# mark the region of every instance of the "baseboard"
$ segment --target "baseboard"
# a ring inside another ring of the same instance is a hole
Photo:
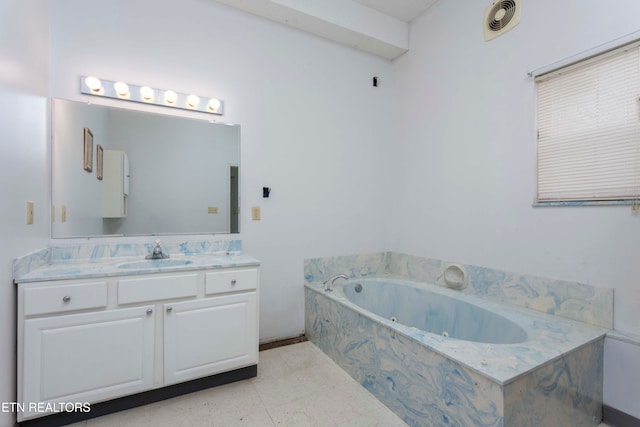
[[[58,427],[113,413],[164,400],[197,391],[254,377],[257,375],[257,364],[243,368],[164,387],[99,403],[92,404],[90,412],[63,412],[24,421],[18,424],[21,427]]]
[[[603,405],[603,422],[610,427],[640,427],[640,419],[614,408],[610,407],[606,405]]]
[[[278,340],[260,344],[259,351],[262,351],[271,349],[285,346],[299,343],[309,341],[303,333],[302,335],[295,337]]]

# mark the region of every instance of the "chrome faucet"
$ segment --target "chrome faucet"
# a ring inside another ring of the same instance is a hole
[[[164,253],[160,245],[160,240],[158,239],[156,240],[155,241],[155,245],[153,249],[151,254],[150,254],[145,257],[147,259],[165,259],[170,257],[169,253]]]
[[[327,291],[332,291],[334,286],[334,282],[338,279],[342,278],[343,279],[349,279],[349,277],[343,274],[340,274],[333,276],[322,283],[325,287],[324,290]]]

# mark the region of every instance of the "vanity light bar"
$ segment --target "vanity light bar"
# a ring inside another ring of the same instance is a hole
[[[101,79],[93,76],[81,76],[80,81],[80,85],[81,93],[91,95],[124,100],[201,112],[219,115],[223,115],[224,111],[224,105],[223,101],[216,98],[208,98],[202,97],[192,94],[186,94],[180,93],[170,90],[155,89],[148,86],[139,86],[119,81],[115,82]]]

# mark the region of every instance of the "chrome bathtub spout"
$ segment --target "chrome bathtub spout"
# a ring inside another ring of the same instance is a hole
[[[343,279],[349,279],[349,277],[343,274],[340,274],[333,276],[322,283],[325,287],[324,290],[327,291],[332,291],[334,286],[334,282],[338,279],[342,278]]]
[[[169,253],[164,253],[160,245],[160,240],[155,240],[155,246],[152,251],[153,252],[145,257],[147,259],[165,259],[170,257]]]

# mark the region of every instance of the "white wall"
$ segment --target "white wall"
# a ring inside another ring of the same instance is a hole
[[[48,156],[47,121],[48,69],[48,6],[37,0],[5,0],[0,3],[0,128],[2,132],[0,139],[0,278],[0,346],[3,350],[0,354],[0,402],[15,402],[15,348],[16,344],[15,307],[15,290],[12,280],[12,259],[46,246],[48,242],[49,226]],[[25,225],[25,208],[27,200],[35,202],[35,221],[33,225]],[[12,426],[16,420],[14,414],[0,411],[0,427]]]
[[[411,50],[393,63],[394,78],[397,82],[397,128],[394,169],[398,171],[394,185],[403,190],[396,193],[391,221],[394,231],[390,246],[399,251],[513,271],[583,282],[598,286],[615,288],[615,329],[636,334],[640,333],[640,262],[640,216],[632,214],[629,207],[534,208],[536,151],[534,85],[527,72],[640,29],[640,3],[635,0],[618,0],[614,12],[608,2],[539,0],[524,2],[522,22],[511,31],[490,42],[484,42],[481,27],[484,9],[490,2],[441,0],[411,25]],[[637,400],[634,407],[609,399],[616,384],[608,383],[604,402],[639,417],[637,398],[640,394],[640,384],[627,392]],[[638,347],[629,346],[636,364],[619,367],[625,370],[640,370]]]
[[[626,337],[615,336],[609,337],[605,340],[605,363],[604,379],[605,401],[606,404],[621,411],[639,418],[638,402],[640,398],[640,337],[635,336],[630,340]]]
[[[51,4],[51,81],[53,97],[79,100],[88,98],[79,94],[79,75],[95,75],[110,80],[120,80],[206,96],[217,96],[225,101],[224,121],[241,124],[241,236],[246,252],[263,261],[261,273],[260,334],[262,341],[297,335],[303,332],[303,259],[309,257],[385,250],[383,231],[390,170],[385,167],[392,133],[388,122],[391,89],[390,64],[386,61],[239,11],[209,0],[162,1],[134,0],[115,0],[89,18],[83,0],[53,0]],[[262,221],[250,221],[251,206],[262,206]],[[262,186],[272,187],[271,198],[262,200]],[[122,102],[92,98],[92,102],[117,105]],[[140,109],[167,112],[163,108],[140,105]],[[372,88],[372,76],[380,77],[380,87]],[[175,111],[181,116],[195,113]]]

